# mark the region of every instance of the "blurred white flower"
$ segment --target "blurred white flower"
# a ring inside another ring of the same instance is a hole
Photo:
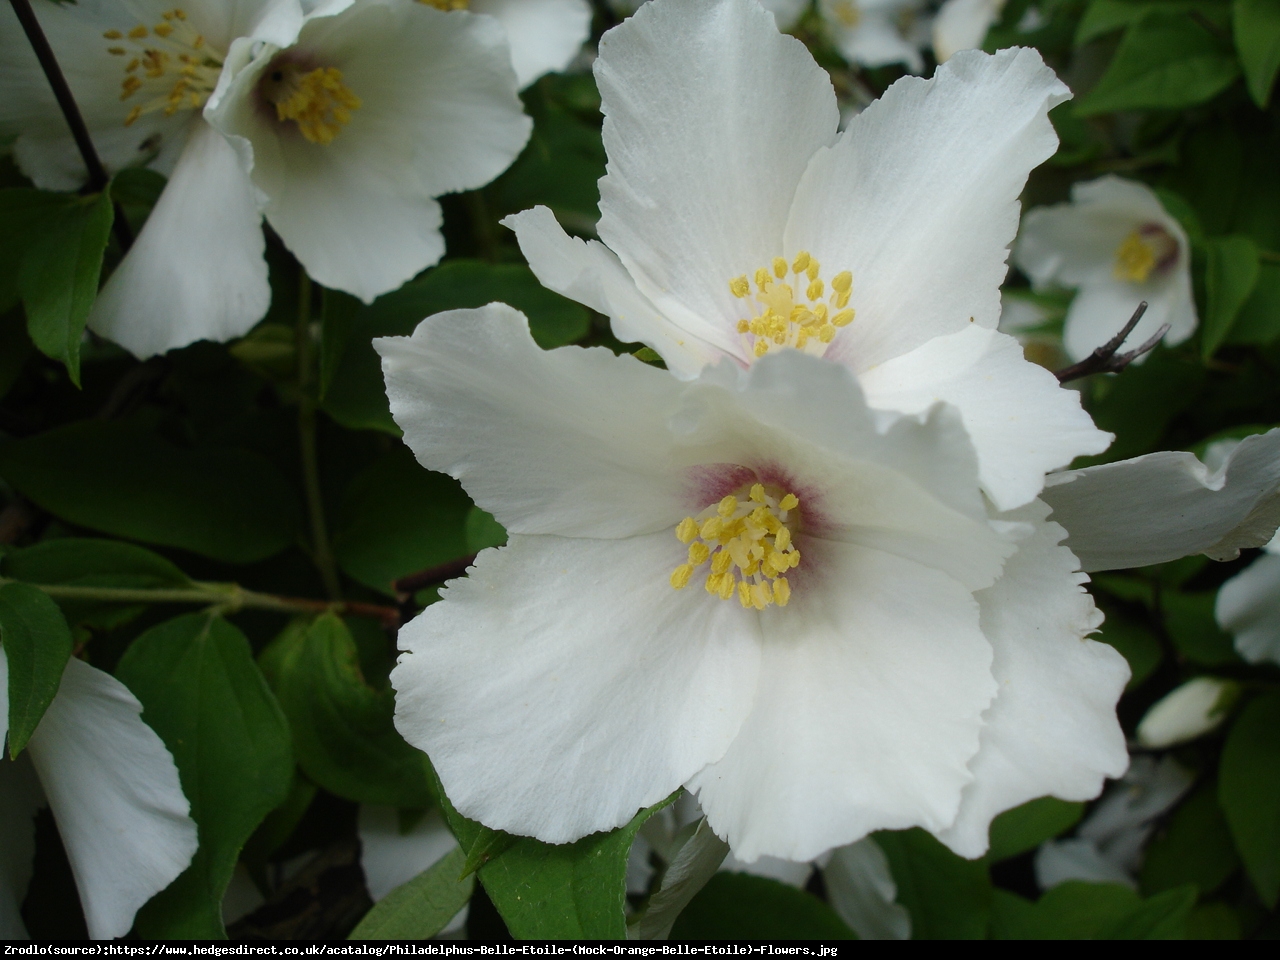
[[[914,73],[923,72],[924,62],[921,52],[930,42],[930,23],[925,11],[924,0],[818,0],[818,7],[832,42],[848,62],[866,67],[878,67],[898,63],[904,64]]]
[[[427,811],[407,829],[403,828],[400,811],[391,807],[364,804],[360,806],[357,825],[361,851],[361,864],[370,898],[376,903],[400,886],[432,867],[459,846],[438,810]],[[464,929],[469,910],[465,906],[436,936],[449,936]]]
[[[1155,193],[1143,184],[1108,175],[1096,180],[1073,185],[1071,203],[1036,208],[1025,214],[1014,252],[1015,263],[1039,288],[1052,285],[1079,288],[1065,319],[1064,345],[1073,360],[1081,360],[1120,331],[1141,301],[1149,303],[1146,314],[1124,343],[1130,349],[1150,339],[1165,322],[1171,327],[1164,340],[1173,345],[1187,340],[1198,324],[1190,279],[1190,248],[1184,229],[1164,209]]]
[[[960,50],[981,48],[988,31],[999,17],[1008,0],[945,0],[932,22],[932,43],[936,60],[940,63],[944,62]]]
[[[1181,685],[1166,695],[1149,709],[1136,729],[1136,742],[1147,748],[1162,749],[1178,745],[1208,733],[1220,726],[1239,695],[1239,685],[1231,681],[1208,677],[1197,677]]]
[[[811,0],[758,0],[762,7],[774,15],[779,30],[786,31],[795,25],[811,4]],[[608,0],[609,6],[618,14],[624,16],[634,13],[646,0]]]
[[[197,834],[172,756],[157,734],[140,719],[141,705],[121,682],[73,657],[68,661],[59,689],[17,761],[0,757],[0,810],[6,826],[0,836],[0,936],[10,940],[27,936],[19,911],[31,876],[34,847],[33,814],[46,803],[51,808],[76,884],[91,939],[111,939],[128,933],[137,910],[185,870],[197,848]],[[8,729],[8,662],[0,648],[0,746]]]
[[[1220,588],[1215,607],[1216,618],[1222,629],[1232,634],[1237,652],[1249,663],[1269,661],[1280,665],[1280,536],[1276,536],[1265,547],[1265,553]]]

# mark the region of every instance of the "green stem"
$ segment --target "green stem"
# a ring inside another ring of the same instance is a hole
[[[301,267],[298,297],[298,317],[296,331],[297,381],[299,401],[298,424],[302,471],[310,528],[312,557],[320,574],[327,594],[333,601],[341,598],[339,578],[328,534],[320,483],[317,453],[317,425],[315,392],[312,385],[313,361],[311,330],[311,279]]]

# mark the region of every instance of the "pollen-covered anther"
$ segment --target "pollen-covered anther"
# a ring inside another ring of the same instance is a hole
[[[1112,275],[1118,280],[1144,284],[1153,272],[1163,273],[1176,264],[1179,254],[1179,247],[1176,239],[1159,224],[1144,224],[1127,235],[1116,250]]]
[[[755,314],[737,321],[737,330],[751,354],[759,358],[772,349],[788,347],[820,355],[841,328],[854,320],[854,309],[848,308],[852,287],[852,274],[846,270],[835,275],[828,286],[821,276],[821,264],[806,251],[802,251],[789,263],[782,257],[774,258],[769,266],[757,269],[751,279],[745,274],[729,280],[730,291],[735,298],[746,301]]]
[[[743,495],[729,494],[697,515],[684,518],[676,527],[675,533],[680,542],[689,545],[687,561],[676,568],[670,578],[672,587],[678,590],[688,586],[697,570],[709,563],[705,586],[706,591],[726,601],[736,596],[743,606],[763,610],[772,605],[787,606],[792,591],[785,574],[800,564],[800,553],[793,541],[792,527],[796,524],[799,501],[796,495],[755,483]]]
[[[149,27],[140,23],[125,34],[118,30],[106,30],[102,36],[109,41],[117,41],[107,48],[109,55],[129,58],[124,67],[120,101],[137,100],[123,122],[128,127],[145,114],[158,111],[170,116],[181,110],[193,110],[203,107],[216,86],[223,64],[223,54],[208,45],[204,36],[188,24],[185,12],[176,8],[162,14],[160,22]]]
[[[304,137],[312,143],[325,144],[331,143],[351,119],[352,112],[361,106],[361,99],[345,85],[341,71],[330,66],[306,70],[291,62],[273,63],[264,74],[259,88],[265,100],[275,106],[277,120],[294,122]]]

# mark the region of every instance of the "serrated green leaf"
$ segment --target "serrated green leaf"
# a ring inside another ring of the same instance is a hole
[[[462,849],[456,848],[432,867],[398,887],[376,904],[350,935],[350,940],[402,940],[425,939],[433,936],[445,927],[469,901],[476,881],[470,875],[460,876],[464,859]]]
[[[1267,108],[1277,73],[1280,69],[1280,5],[1273,0],[1235,0],[1232,5],[1233,31],[1237,51],[1251,98],[1261,108]]]
[[[991,906],[992,888],[985,862],[966,860],[953,853],[925,831],[916,828],[905,831],[875,833],[875,838],[888,859],[898,891],[897,901],[911,914],[913,939],[985,939]]]
[[[1201,332],[1202,356],[1207,360],[1227,338],[1241,309],[1252,293],[1259,277],[1258,249],[1252,240],[1241,234],[1207,240],[1206,290],[1207,308]]]
[[[338,617],[326,613],[303,630],[296,625],[286,630],[263,654],[263,670],[270,679],[291,726],[298,762],[307,776],[329,792],[359,802],[406,808],[426,808],[436,800],[428,779],[425,755],[405,742],[393,726],[394,694],[390,688],[375,690],[366,683],[352,634]]]
[[[1057,836],[1076,824],[1083,815],[1085,803],[1064,801],[1053,797],[1041,797],[1002,813],[993,820],[990,829],[990,847],[987,856],[988,861],[994,863],[1036,848],[1045,841]]]
[[[247,563],[270,557],[296,541],[300,512],[297,495],[269,460],[242,449],[185,449],[174,446],[133,424],[95,420],[78,422],[0,446],[0,475],[30,499],[65,521],[118,536],[184,549],[230,563]]]
[[[60,610],[44,592],[30,585],[19,583],[0,584],[0,641],[8,666],[8,741],[10,758],[18,756],[37,727],[47,708],[56,696],[64,670],[73,648],[71,632]]]
[[[1151,109],[1181,109],[1207,101],[1225,89],[1239,74],[1239,66],[1235,58],[1219,39],[1195,19],[1173,12],[1152,12],[1128,28],[1110,64],[1097,85],[1077,102],[1075,109],[1080,117],[1124,110]]]
[[[825,941],[858,939],[856,933],[843,922],[831,907],[810,894],[769,878],[740,873],[724,872],[715,875],[693,899],[676,920],[671,932],[672,940],[758,940],[762,941],[799,940]]]
[[[1217,799],[1217,785],[1213,782],[1206,782],[1198,787],[1177,809],[1165,830],[1150,843],[1146,850],[1140,878],[1143,893],[1151,894],[1191,884],[1204,896],[1217,890],[1240,865],[1225,818]]]
[[[155,730],[173,755],[199,834],[200,846],[189,868],[138,912],[134,930],[144,938],[224,938],[221,914],[222,899],[241,849],[263,818],[285,800],[291,787],[293,766],[287,721],[255,663],[247,640],[239,630],[220,618],[194,612],[148,630],[135,640],[117,666],[117,675],[143,703],[143,719]]]
[[[1219,773],[1219,799],[1238,852],[1259,895],[1268,908],[1274,908],[1280,898],[1280,695],[1268,694],[1257,698],[1245,706],[1229,733],[1223,750]]]

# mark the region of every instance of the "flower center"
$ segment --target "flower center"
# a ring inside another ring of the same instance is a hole
[[[353,110],[360,108],[362,101],[343,82],[341,71],[329,66],[309,70],[287,60],[277,60],[264,72],[259,88],[264,99],[275,107],[277,119],[281,121],[293,121],[306,139],[312,143],[327,144],[332,142],[350,120]]]
[[[860,22],[862,18],[861,10],[855,0],[837,0],[831,7],[831,11],[837,20],[844,26],[848,28],[856,27]]]
[[[834,338],[838,329],[854,320],[855,310],[847,309],[853,278],[849,271],[840,272],[831,279],[831,294],[825,299],[826,287],[821,275],[819,262],[803,250],[791,262],[792,283],[787,283],[788,265],[785,259],[776,257],[770,267],[762,267],[754,273],[755,295],[751,295],[752,283],[745,274],[730,281],[729,286],[735,297],[745,300],[755,316],[738,321],[737,328],[753,355],[759,358],[775,345],[805,350],[811,341],[816,341],[808,352],[820,354]]]
[[[418,2],[446,11],[468,9],[470,0],[418,0]]]
[[[800,564],[800,553],[792,541],[791,527],[798,519],[792,515],[800,503],[796,495],[755,483],[744,496],[729,494],[694,517],[686,517],[676,527],[676,536],[683,543],[689,544],[688,561],[673,570],[670,580],[673,589],[685,589],[698,568],[710,562],[710,569],[705,582],[706,591],[726,601],[736,594],[742,606],[763,610],[771,605],[786,606],[791,596],[790,584],[782,574]]]
[[[124,34],[117,30],[107,30],[102,36],[113,43],[107,51],[114,56],[128,57],[120,97],[121,101],[139,100],[127,115],[124,124],[128,127],[144,114],[160,110],[168,117],[180,110],[201,109],[215,88],[222,69],[224,55],[207,44],[205,38],[190,25],[183,9],[176,8],[162,14],[161,22],[149,28],[141,23]]]
[[[1146,224],[1129,233],[1116,250],[1113,272],[1116,279],[1136,283],[1146,282],[1152,272],[1164,272],[1177,261],[1179,253],[1178,242],[1164,228],[1156,224]]]

